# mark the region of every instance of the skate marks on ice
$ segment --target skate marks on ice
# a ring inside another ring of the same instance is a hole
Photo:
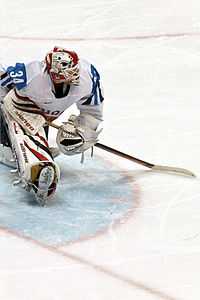
[[[99,157],[91,158],[86,159],[85,163],[82,165],[79,157],[72,157],[68,158],[61,155],[57,160],[61,170],[61,178],[56,195],[46,207],[39,207],[34,200],[34,196],[24,190],[18,186],[13,186],[14,175],[10,173],[10,169],[6,166],[0,165],[0,227],[11,230],[19,234],[33,239],[51,246],[56,246],[94,236],[99,233],[104,231],[111,225],[118,223],[132,211],[137,201],[136,191],[134,194],[132,180],[116,167],[110,164]]]

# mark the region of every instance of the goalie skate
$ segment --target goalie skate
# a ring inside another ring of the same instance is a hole
[[[36,200],[42,207],[46,204],[48,200],[54,193],[55,192],[58,180],[58,175],[59,171],[56,167],[56,165],[51,162],[43,162],[35,164],[27,171],[30,171],[30,174],[26,174],[25,178],[30,178],[29,182],[25,179],[24,181],[26,186],[28,190],[31,188],[33,189],[35,193]]]

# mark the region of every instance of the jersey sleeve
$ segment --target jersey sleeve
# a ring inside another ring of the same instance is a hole
[[[104,95],[102,85],[101,86],[100,76],[98,72],[95,67],[91,64],[88,71],[89,72],[90,88],[90,93],[85,97],[80,100],[77,104],[78,109],[80,110],[80,114],[89,114],[93,116],[97,121],[97,125],[102,121],[103,115],[103,107]]]
[[[30,81],[36,76],[39,71],[39,62],[32,62],[27,64],[21,63],[16,63],[15,66],[11,66],[7,67],[4,71],[4,74],[2,74],[0,84],[3,87],[9,87],[12,83],[12,87],[14,87],[19,91],[27,87]]]
[[[32,87],[32,82],[40,73],[40,66],[39,62],[33,62],[26,65],[17,63],[14,67],[8,67],[6,71],[12,79],[13,85],[12,89],[3,100],[4,109],[10,113],[14,119],[26,129],[31,132],[30,128],[34,127],[35,129],[31,131],[34,135],[40,127],[45,123],[45,118],[40,108],[30,96],[30,92]],[[33,126],[29,126],[30,124],[36,124]],[[29,127],[28,129],[27,123]]]
[[[26,67],[24,63],[16,63],[16,65],[14,66],[9,66],[6,71],[15,87],[19,90],[27,86],[27,74]]]
[[[7,72],[5,67],[1,64],[0,65],[0,87],[2,91],[2,89],[9,90],[11,87],[12,89],[13,82],[12,84],[12,80]]]

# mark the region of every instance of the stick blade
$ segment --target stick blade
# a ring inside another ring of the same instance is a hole
[[[153,171],[168,172],[174,173],[178,174],[192,177],[196,177],[196,175],[194,173],[189,170],[183,168],[175,167],[163,166],[159,165],[155,165],[151,168]]]

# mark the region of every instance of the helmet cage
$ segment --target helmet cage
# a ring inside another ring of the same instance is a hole
[[[52,80],[56,84],[65,82],[69,84],[79,85],[79,72],[78,57],[76,53],[74,52],[68,51],[64,49],[57,48],[53,48],[55,49],[51,52],[47,54],[46,59],[47,69]]]

